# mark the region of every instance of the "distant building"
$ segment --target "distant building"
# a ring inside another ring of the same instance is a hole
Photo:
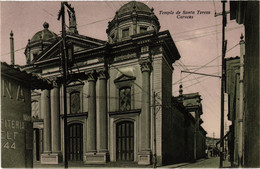
[[[207,154],[208,152],[207,156],[210,157],[214,157],[219,156],[219,146],[220,148],[219,142],[219,138],[210,137],[206,137],[206,144]]]
[[[240,100],[240,59],[241,58],[238,57],[234,58],[230,58],[226,59],[226,66],[227,70],[226,75],[226,91],[228,95],[228,118],[232,123],[227,137],[229,138],[229,145],[230,161],[233,167],[234,166],[238,166],[238,162],[239,154],[238,156],[239,146],[239,139],[243,140],[239,136],[239,126]]]
[[[186,151],[186,155],[190,156],[190,160],[193,161],[205,157],[206,143],[206,138],[207,132],[203,129],[201,125],[203,121],[200,116],[203,114],[202,106],[201,101],[201,97],[198,93],[182,94],[182,84],[180,87],[180,94],[178,98],[177,98],[180,103],[182,103],[188,115],[192,120],[192,123],[185,121],[187,122],[185,127],[185,141],[184,141],[186,146],[185,148],[187,152]]]
[[[173,63],[181,57],[168,30],[160,32],[160,24],[152,9],[143,3],[132,1],[122,6],[117,12],[113,20],[109,22],[107,30],[108,42],[78,34],[75,13],[70,14],[70,23],[66,35],[69,63],[69,80],[66,94],[62,93],[61,46],[61,37],[50,31],[48,23],[44,23],[44,29],[36,33],[26,46],[25,53],[28,63],[23,69],[53,82],[55,88],[51,90],[34,91],[32,95],[32,103],[34,135],[34,161],[39,161],[43,164],[57,164],[64,159],[64,135],[63,120],[64,116],[63,103],[64,94],[67,96],[68,124],[68,160],[73,161],[82,161],[86,164],[104,164],[111,161],[116,162],[122,161],[135,162],[141,165],[148,165],[157,160],[157,165],[181,162],[201,158],[205,148],[205,139],[206,131],[200,126],[202,122],[200,118],[202,112],[199,94],[194,99],[198,101],[193,108],[183,104],[189,99],[185,95],[183,102],[172,97],[172,81]],[[191,116],[190,111],[195,112],[195,117]]]

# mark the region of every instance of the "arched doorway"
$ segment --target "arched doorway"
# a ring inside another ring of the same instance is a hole
[[[116,155],[117,161],[133,161],[134,159],[134,123],[129,121],[125,121],[117,123],[116,128]]]
[[[71,161],[82,161],[83,159],[83,125],[79,123],[73,123],[68,126],[68,130],[69,134],[68,135],[69,138],[68,147],[69,145],[68,149],[69,157],[67,158]]]

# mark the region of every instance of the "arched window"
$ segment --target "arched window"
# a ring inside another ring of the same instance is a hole
[[[35,101],[32,101],[31,105],[32,117],[34,119],[39,119],[40,118],[39,107],[39,102],[37,100],[33,100]]]
[[[77,92],[72,92],[70,95],[70,106],[71,114],[75,114],[80,112],[80,92],[76,91]]]
[[[119,105],[120,111],[126,111],[131,110],[131,88],[129,87],[123,87],[119,89]]]

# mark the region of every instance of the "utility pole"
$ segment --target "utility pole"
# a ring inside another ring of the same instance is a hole
[[[238,120],[239,124],[238,134],[238,167],[241,168],[242,168],[243,164],[243,141],[244,135],[243,137],[244,115],[244,82],[243,84],[244,78],[244,67],[245,43],[243,39],[243,35],[241,35],[240,46],[240,75],[239,86],[240,84],[239,91],[240,95],[239,96],[239,111]]]
[[[154,124],[154,157],[153,168],[156,168],[157,166],[157,161],[156,146],[156,94],[157,93],[153,92],[153,110]]]
[[[62,60],[63,78],[63,96],[64,104],[63,102],[64,110],[63,108],[64,112],[64,168],[68,168],[68,146],[67,148],[68,143],[67,120],[67,98],[66,94],[67,92],[66,88],[67,84],[67,73],[68,67],[67,58],[66,41],[66,37],[65,18],[65,11],[64,6],[66,2],[61,2],[61,8],[58,15],[58,19],[59,21],[61,16],[62,28],[62,52],[61,50],[62,56]]]
[[[221,114],[220,131],[220,158],[219,167],[222,168],[223,166],[223,159],[224,141],[224,98],[225,86],[226,72],[226,68],[225,57],[227,41],[225,39],[225,27],[227,22],[226,18],[226,14],[225,7],[226,0],[222,0],[222,10],[223,8],[222,17],[222,70],[221,87]]]

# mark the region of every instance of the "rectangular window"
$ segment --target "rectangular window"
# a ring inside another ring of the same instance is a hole
[[[125,29],[123,29],[122,32],[122,38],[128,37],[129,35],[129,28]]]
[[[115,35],[113,33],[111,36],[111,39],[114,39]]]
[[[81,113],[80,112],[80,92],[72,92],[70,95],[70,104],[71,114]]]
[[[32,101],[31,106],[31,110],[33,119],[40,119],[39,104],[39,102],[37,101]]]
[[[119,105],[120,111],[126,111],[131,110],[131,88],[129,87],[124,87],[120,89],[119,92]]]
[[[141,26],[140,29],[140,33],[146,32],[147,31],[147,27]]]

